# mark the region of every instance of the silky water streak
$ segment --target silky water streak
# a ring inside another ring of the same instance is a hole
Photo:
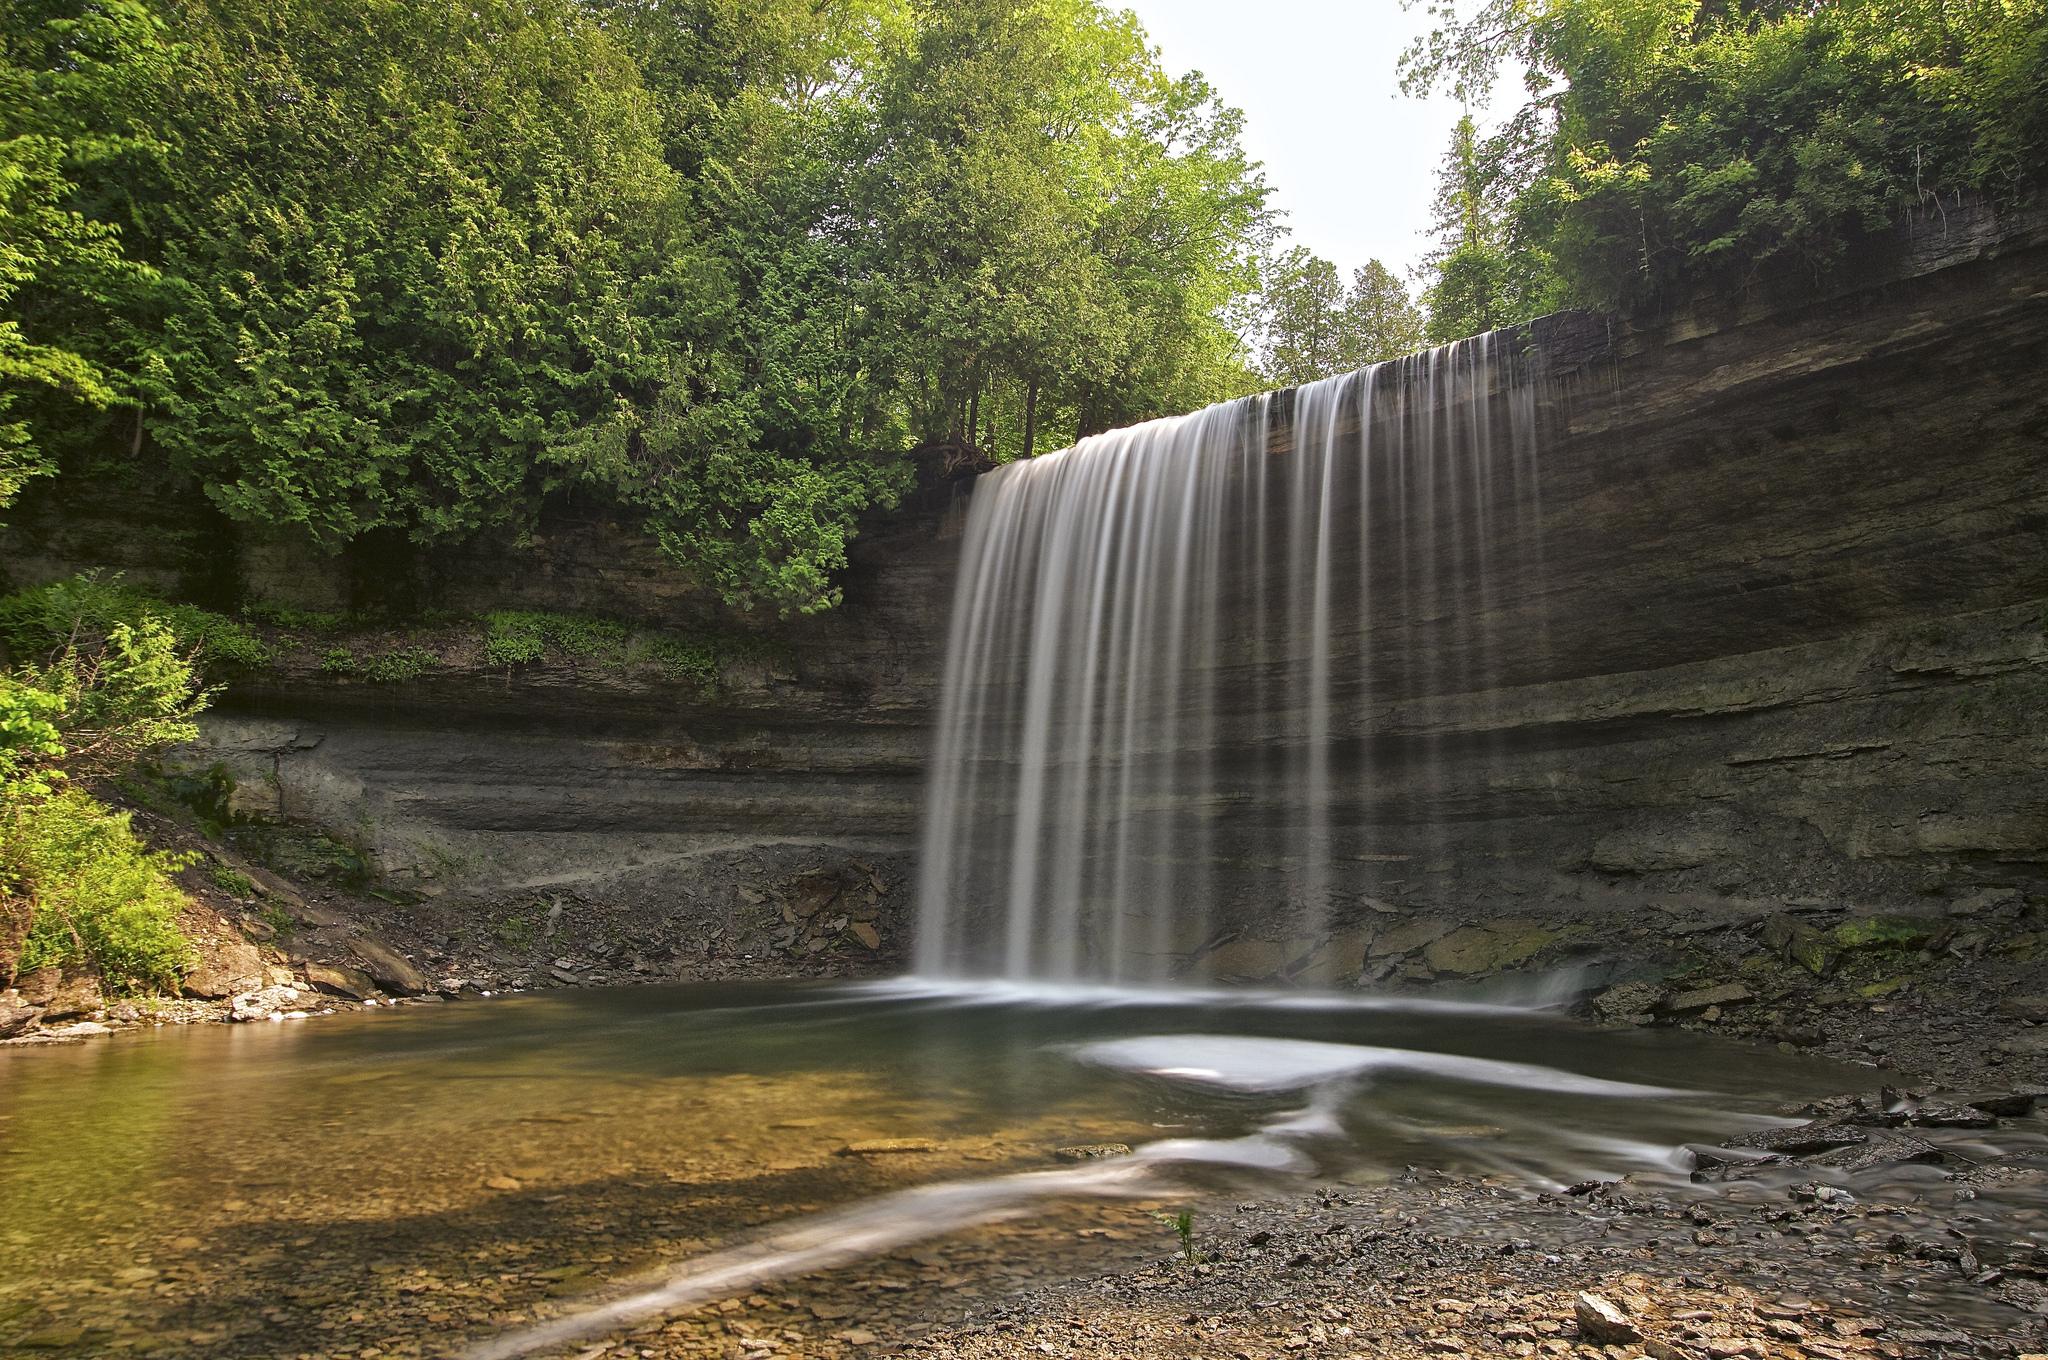
[[[1439,769],[1445,704],[1469,719],[1498,693],[1500,586],[1540,579],[1542,551],[1536,427],[1539,393],[1515,336],[1497,332],[1310,385],[1092,437],[1065,451],[989,471],[975,485],[962,550],[922,845],[917,971],[932,976],[1150,983],[1203,974],[1203,948],[1252,922],[1288,922],[1294,939],[1315,942],[1333,911],[1370,890],[1354,866],[1440,857],[1453,803]]]

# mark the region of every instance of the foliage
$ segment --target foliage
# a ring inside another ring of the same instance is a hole
[[[141,352],[131,322],[148,307],[157,272],[129,253],[115,206],[125,182],[158,159],[164,147],[141,113],[143,91],[169,77],[170,57],[160,23],[140,0],[97,0],[89,5],[52,0],[14,0],[0,24],[0,511],[10,504],[29,480],[54,472],[66,428],[85,413],[135,405]]]
[[[255,895],[255,883],[248,875],[225,864],[215,863],[209,866],[208,875],[216,887],[236,898],[247,898]]]
[[[1845,0],[1809,5],[1770,0],[1482,0],[1469,10],[1455,0],[1429,0],[1439,27],[1403,57],[1410,89],[1444,85],[1468,100],[1484,93],[1503,64],[1525,69],[1530,100],[1495,136],[1478,138],[1462,127],[1445,182],[1455,213],[1438,212],[1443,248],[1434,263],[1432,332],[1440,334],[1513,319],[1558,300],[1600,305],[1653,303],[1706,287],[1741,289],[1776,274],[1824,277],[1843,266],[1855,248],[1917,206],[1938,212],[1943,199],[1965,190],[2007,202],[2036,192],[2048,167],[2048,0]]]
[[[1267,266],[1263,290],[1261,377],[1274,386],[1294,386],[1404,355],[1423,347],[1423,316],[1403,284],[1376,259],[1356,271],[1347,290],[1333,264],[1298,246]]]
[[[195,718],[209,700],[194,664],[210,645],[249,639],[219,616],[161,606],[117,584],[84,577],[0,598],[0,639],[18,660],[0,675],[0,920],[10,925],[0,943],[0,974],[52,964],[89,964],[112,987],[135,990],[174,982],[190,955],[176,921],[186,899],[170,879],[188,860],[146,850],[125,815],[106,808],[81,785],[126,772],[149,753],[196,736]]]
[[[1074,434],[1235,394],[1253,382],[1227,319],[1249,294],[1271,223],[1259,174],[1238,145],[1240,121],[1198,77],[1167,78],[1132,18],[1090,0],[481,0],[25,0],[0,16],[0,111],[26,132],[0,149],[0,302],[21,304],[0,343],[0,496],[32,473],[167,462],[232,519],[327,546],[524,538],[547,503],[577,497],[641,520],[661,550],[737,608],[798,612],[827,608],[862,514],[903,494],[913,447],[1006,457],[1035,451],[1051,428]]]
[[[620,621],[590,616],[529,611],[497,611],[485,616],[485,658],[494,664],[515,665],[539,661],[549,647],[571,658],[622,660],[629,629]]]
[[[191,950],[177,924],[186,899],[171,877],[194,861],[193,857],[149,851],[132,830],[128,814],[113,812],[79,789],[63,789],[43,798],[0,797],[0,895],[27,902],[31,923],[16,966],[21,972],[54,965],[91,965],[111,989],[134,990],[173,986],[191,960]]]
[[[221,671],[260,666],[272,659],[269,648],[245,626],[222,615],[187,604],[168,603],[121,583],[120,579],[87,574],[23,590],[0,599],[0,641],[18,655],[39,655],[76,643],[90,646],[120,624],[137,631],[153,621],[207,669]]]

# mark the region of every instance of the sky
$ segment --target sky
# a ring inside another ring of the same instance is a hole
[[[1246,112],[1245,149],[1264,163],[1275,206],[1285,211],[1294,241],[1335,262],[1345,276],[1375,257],[1405,279],[1425,252],[1436,169],[1461,108],[1442,95],[1425,102],[1401,96],[1395,66],[1401,50],[1428,25],[1422,11],[1404,11],[1398,0],[1119,0],[1142,20],[1170,73],[1202,70],[1225,102]]]

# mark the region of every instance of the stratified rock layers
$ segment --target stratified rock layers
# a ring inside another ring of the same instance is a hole
[[[1570,916],[1659,904],[1753,912],[1805,898],[1894,907],[2008,885],[2039,892],[2048,860],[2048,252],[2037,234],[1974,247],[1970,258],[1887,286],[1713,328],[1634,334],[1574,325],[1538,330],[1542,564],[1489,585],[1489,598],[1432,601],[1475,621],[1485,664],[1447,650],[1409,667],[1375,664],[1370,694],[1334,690],[1333,771],[1370,771],[1369,796],[1332,814],[1371,822],[1327,884],[1333,906],[1304,937],[1287,864],[1266,853],[1291,810],[1284,787],[1226,814],[1215,842],[1228,916],[1245,975],[1355,973],[1367,950],[1346,922],[1449,917],[1431,940],[1441,972],[1481,971]],[[549,882],[660,903],[677,899],[707,856],[785,845],[818,859],[912,850],[951,590],[957,508],[898,512],[859,543],[843,608],[819,619],[757,625],[786,644],[787,662],[711,696],[594,667],[446,665],[422,681],[374,687],[289,665],[229,693],[196,760],[222,763],[263,808],[344,828],[399,879],[490,889]],[[525,556],[470,553],[436,563],[433,598],[451,608],[572,608],[673,626],[706,610],[628,531],[565,522]],[[71,494],[24,510],[6,547],[18,582],[112,561],[146,582],[180,574],[134,546],[98,553],[127,509]],[[309,569],[251,547],[238,568],[256,597]],[[1383,658],[1431,622],[1384,616],[1369,640]],[[1450,922],[1511,920],[1509,932],[1452,934]]]

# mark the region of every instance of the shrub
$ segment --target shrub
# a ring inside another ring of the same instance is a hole
[[[97,970],[104,985],[118,992],[174,986],[192,961],[192,951],[177,922],[186,900],[171,876],[194,861],[192,856],[150,851],[133,832],[128,814],[113,812],[80,790],[64,789],[43,797],[8,797],[0,801],[0,891],[17,919],[25,913],[29,925],[16,967],[22,971],[55,965],[87,965]]]
[[[84,649],[98,645],[120,624],[137,630],[153,620],[206,668],[227,670],[258,667],[271,661],[271,650],[243,624],[216,613],[190,605],[166,603],[125,585],[118,579],[89,574],[24,590],[0,600],[0,640],[19,655],[44,655],[74,644]]]
[[[629,629],[623,622],[591,616],[530,611],[497,611],[485,617],[485,657],[494,664],[513,665],[538,661],[550,647],[570,658],[618,661],[624,658]]]

